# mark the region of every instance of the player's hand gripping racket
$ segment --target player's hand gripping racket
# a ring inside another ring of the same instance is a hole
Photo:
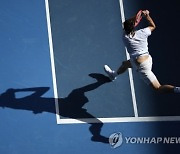
[[[134,27],[136,27],[140,22],[142,18],[142,14],[143,16],[142,11],[143,10],[139,10],[136,15],[135,18]]]

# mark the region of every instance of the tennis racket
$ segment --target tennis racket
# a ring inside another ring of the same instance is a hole
[[[142,10],[139,10],[136,15],[135,17],[135,21],[134,26],[135,27],[139,24],[142,18]]]

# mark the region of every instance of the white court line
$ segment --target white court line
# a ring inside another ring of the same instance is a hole
[[[104,123],[113,123],[130,122],[160,122],[167,121],[165,122],[170,121],[180,121],[180,116],[161,116],[157,117],[128,117],[112,118],[99,118],[95,119],[97,118],[81,119],[59,119],[58,124],[71,124],[88,123],[97,123],[98,120]]]
[[[132,69],[130,67],[128,70],[130,82],[131,92],[132,96],[133,106],[135,117],[138,117],[138,113],[136,100],[135,91],[133,77],[132,73]],[[119,0],[120,8],[121,16],[122,24],[125,20],[124,9],[123,4],[123,0]],[[125,48],[126,52],[126,55],[127,59],[130,59],[130,57],[127,51],[127,48]]]
[[[45,0],[46,14],[47,21],[47,25],[49,40],[50,57],[51,63],[52,76],[53,82],[53,86],[54,94],[55,102],[56,116],[57,122],[58,124],[58,119],[60,119],[58,100],[58,94],[57,87],[56,74],[55,69],[54,56],[53,45],[52,38],[51,25],[50,20],[49,5],[48,0]]]
[[[131,84],[132,84],[131,90],[132,92],[132,96],[134,108],[135,117],[124,117],[106,118],[97,118],[79,119],[62,119],[60,118],[58,100],[58,96],[57,85],[55,68],[54,57],[53,45],[52,38],[51,25],[50,20],[49,5],[48,0],[45,0],[46,15],[47,21],[48,34],[49,40],[49,46],[50,52],[51,66],[52,72],[53,86],[55,102],[56,114],[57,124],[66,124],[85,123],[97,123],[98,121],[98,120],[104,123],[108,123],[125,122],[140,122],[167,121],[180,121],[180,116],[168,116],[150,117],[138,117],[138,115],[136,103],[135,92],[134,87],[133,80],[130,79]],[[121,11],[122,23],[125,18],[124,17],[124,12],[122,0],[119,0]],[[130,68],[129,73],[130,78],[132,77],[132,72]],[[127,54],[127,58],[128,58],[128,54]],[[127,53],[127,50],[126,52]]]

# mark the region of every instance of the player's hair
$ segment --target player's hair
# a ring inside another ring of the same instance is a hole
[[[123,22],[125,32],[128,34],[129,34],[134,31],[134,21],[130,19],[126,20],[125,20],[124,24]]]

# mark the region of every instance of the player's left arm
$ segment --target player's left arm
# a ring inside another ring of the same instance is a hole
[[[150,12],[148,10],[144,10],[143,12],[142,10],[143,15],[146,19],[148,21],[149,25],[148,27],[149,27],[151,31],[155,30],[156,26],[153,20],[150,15]]]

